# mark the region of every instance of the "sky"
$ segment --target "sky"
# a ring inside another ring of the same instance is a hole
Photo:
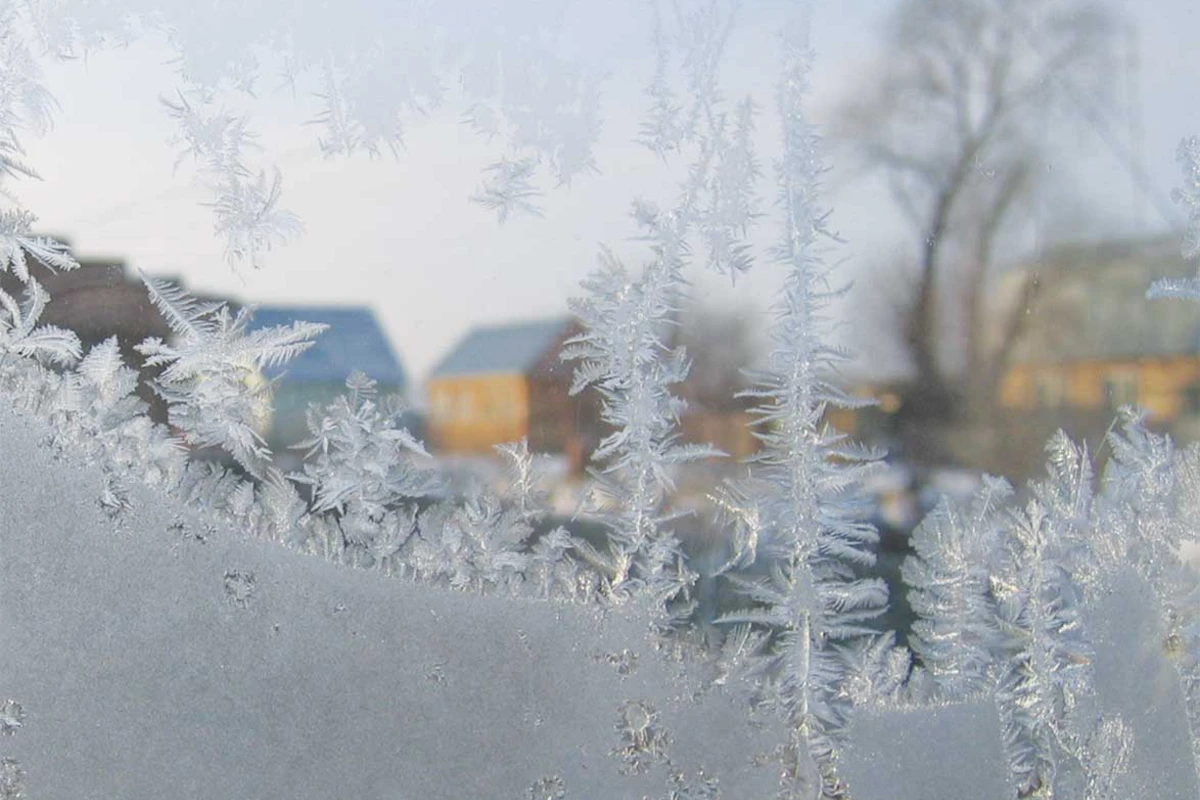
[[[39,216],[41,230],[68,236],[81,256],[115,256],[152,274],[179,276],[190,288],[262,303],[371,305],[382,320],[408,373],[417,384],[473,325],[562,314],[605,245],[635,265],[646,254],[627,215],[634,196],[670,200],[680,177],[678,165],[664,165],[633,140],[646,101],[641,93],[654,66],[643,43],[645,8],[632,0],[607,3],[573,4],[559,47],[607,73],[602,90],[604,129],[595,153],[599,171],[546,193],[542,217],[523,216],[499,225],[494,215],[467,200],[480,184],[481,169],[504,153],[503,145],[478,138],[461,120],[461,104],[408,121],[404,147],[394,156],[323,158],[311,120],[320,112],[316,84],[283,85],[264,61],[254,97],[231,94],[230,107],[247,112],[262,138],[263,155],[284,173],[284,204],[304,221],[305,235],[274,251],[262,271],[230,269],[214,232],[208,194],[187,159],[175,166],[179,147],[158,99],[178,86],[171,45],[156,35],[70,61],[44,61],[45,83],[60,104],[53,131],[27,142],[28,158],[44,179],[14,186],[20,202]],[[1200,63],[1191,33],[1200,28],[1200,10],[1189,0],[1114,3],[1136,25],[1139,57],[1129,62],[1135,85],[1134,140],[1159,203],[1179,180],[1173,154],[1180,138],[1200,131],[1200,105],[1195,102]],[[816,4],[810,37],[816,54],[812,79],[813,113],[818,122],[872,70],[886,69],[875,54],[889,2],[830,0]],[[886,260],[912,246],[911,234],[892,209],[880,182],[839,172],[836,148],[828,186],[832,225],[846,242],[833,256],[852,278],[858,265]],[[765,167],[777,150],[772,105],[778,13],[783,2],[752,3],[731,41],[722,80],[728,97],[751,93],[761,107],[758,142]],[[1143,192],[1135,189],[1100,137],[1084,127],[1076,144],[1077,158],[1059,172],[1113,227],[1162,227],[1165,223]],[[778,291],[779,271],[764,261],[737,284],[695,271],[696,295],[706,302],[765,309]],[[768,215],[754,238],[768,245],[775,229]],[[857,326],[853,306],[845,321]]]

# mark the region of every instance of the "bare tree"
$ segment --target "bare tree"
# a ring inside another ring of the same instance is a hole
[[[987,412],[1024,317],[1020,312],[1034,298],[1038,287],[1033,277],[1021,288],[1013,311],[990,336],[984,333],[989,322],[987,285],[1003,239],[1033,191],[1048,129],[1058,112],[1102,96],[1113,63],[1116,23],[1103,5],[1089,0],[900,0],[890,21],[884,69],[841,110],[834,132],[854,144],[868,168],[884,171],[895,203],[917,237],[917,265],[900,316],[898,334],[910,356],[914,374],[905,404],[908,422],[944,424],[963,410],[973,417]],[[950,315],[938,303],[950,290],[962,293],[965,344],[954,369],[943,346]]]

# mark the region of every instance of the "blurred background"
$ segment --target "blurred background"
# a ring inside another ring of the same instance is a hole
[[[746,232],[757,262],[736,280],[695,269],[672,336],[692,358],[679,430],[685,441],[711,443],[728,455],[679,470],[680,534],[696,554],[724,552],[708,496],[724,477],[744,473],[757,447],[746,390],[772,347],[766,328],[782,277],[768,255],[776,234],[772,163],[781,151],[774,105],[781,21],[793,4],[776,2],[661,4],[617,0],[610,3],[530,3],[522,13],[479,5],[471,21],[368,2],[332,12],[301,2],[291,18],[267,2],[207,10],[163,3],[130,16],[79,3],[33,4],[58,21],[24,44],[48,96],[45,118],[23,138],[24,156],[42,179],[4,184],[10,197],[38,214],[38,230],[69,242],[83,269],[39,277],[54,299],[43,321],[74,328],[88,345],[115,333],[130,360],[135,342],[170,332],[146,298],[137,271],[174,279],[202,298],[257,307],[255,326],[309,320],[332,325],[311,352],[260,380],[274,382],[275,409],[261,432],[285,463],[298,463],[308,404],[330,402],[356,368],[408,402],[408,423],[443,467],[502,483],[494,446],[523,438],[548,458],[554,512],[573,520],[590,490],[589,456],[606,432],[592,393],[571,394],[573,366],[557,358],[562,344],[581,331],[568,306],[604,246],[633,266],[650,257],[628,212],[633,197],[670,204],[688,164],[646,141],[646,121],[671,83],[687,95],[689,37],[714,20],[721,37],[720,96],[747,109],[746,135],[757,154],[755,226]],[[1192,40],[1200,12],[1190,0],[1142,3],[1095,0],[848,0],[811,6],[812,112],[825,142],[827,223],[840,239],[821,253],[848,289],[832,310],[832,339],[854,356],[832,380],[876,405],[829,415],[831,425],[888,453],[869,488],[893,567],[904,550],[903,538],[940,494],[968,496],[984,471],[1019,482],[1037,475],[1048,435],[1061,427],[1104,459],[1104,435],[1123,404],[1146,408],[1153,426],[1187,442],[1200,434],[1200,315],[1188,300],[1144,298],[1155,279],[1188,276],[1189,168],[1179,142],[1200,129],[1200,57]],[[254,134],[243,141],[287,209],[277,240],[256,244],[254,264],[232,258],[211,176],[196,151],[198,108]],[[451,68],[436,71],[422,60],[426,30],[448,39]],[[21,56],[9,33],[7,59]]]

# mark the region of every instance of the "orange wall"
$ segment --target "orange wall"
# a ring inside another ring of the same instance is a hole
[[[1126,375],[1136,376],[1136,402],[1160,421],[1171,421],[1184,412],[1184,392],[1189,386],[1200,382],[1200,358],[1184,356],[1115,362],[1101,361],[1085,361],[1061,365],[1018,365],[1009,370],[1001,384],[1000,401],[1002,407],[1013,410],[1032,410],[1037,408],[1039,383],[1058,381],[1062,388],[1062,407],[1095,410],[1106,406],[1105,380]]]
[[[429,424],[429,437],[435,450],[444,453],[489,453],[494,445],[518,440],[528,435],[529,396],[526,378],[521,375],[499,373],[495,374],[444,377],[430,380],[427,390],[430,405]]]

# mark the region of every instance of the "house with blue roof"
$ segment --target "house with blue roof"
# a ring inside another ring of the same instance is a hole
[[[592,397],[570,397],[569,390],[573,369],[558,357],[564,342],[581,331],[578,322],[568,316],[559,318],[483,326],[471,330],[435,367],[427,384],[429,406],[428,433],[431,446],[442,454],[488,454],[498,444],[527,438],[532,450],[545,453],[566,453],[577,465],[595,444],[599,412]]]
[[[278,454],[308,437],[306,412],[310,404],[327,405],[346,391],[345,380],[353,370],[361,371],[376,381],[379,395],[405,394],[407,390],[406,376],[397,354],[373,310],[366,307],[287,306],[259,306],[249,327],[255,329],[290,324],[296,321],[323,323],[330,327],[304,353],[285,364],[264,371],[264,377],[276,381],[274,396],[274,413],[267,441]]]

